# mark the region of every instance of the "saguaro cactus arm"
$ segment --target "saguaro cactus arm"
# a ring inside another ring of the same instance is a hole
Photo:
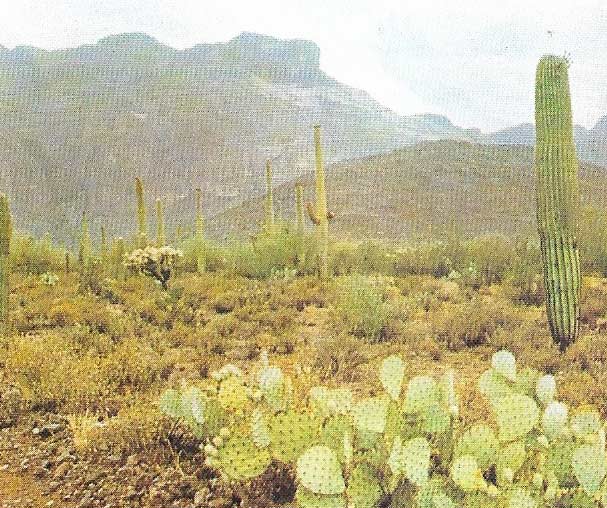
[[[576,339],[579,330],[581,277],[577,241],[577,224],[579,205],[578,164],[574,142],[568,75],[568,62],[563,58],[550,55],[542,58],[537,66],[536,87],[536,127],[537,219],[542,255],[548,320],[553,338],[563,350]]]

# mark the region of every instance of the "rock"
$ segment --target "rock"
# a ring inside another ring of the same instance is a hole
[[[69,470],[71,465],[67,462],[63,462],[56,468],[54,473],[53,476],[56,480],[57,479],[64,477]]]
[[[209,493],[209,489],[207,488],[202,488],[195,493],[194,498],[194,505],[196,508],[204,506],[205,503]]]

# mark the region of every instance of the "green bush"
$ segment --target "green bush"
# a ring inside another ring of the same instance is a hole
[[[384,295],[384,284],[380,279],[359,275],[354,275],[337,282],[337,302],[335,306],[335,314],[340,327],[344,326],[349,333],[372,342],[376,342],[382,339],[382,334],[391,314],[391,308]]]
[[[40,240],[33,237],[17,234],[12,237],[9,259],[12,271],[28,274],[42,275],[47,272],[63,272],[65,268],[65,250],[54,246],[48,237]]]
[[[246,378],[238,368],[230,364],[213,373],[210,383],[164,392],[159,401],[161,412],[186,424],[203,444],[206,465],[235,481],[249,481],[261,476],[274,460],[291,465],[296,473],[295,505],[301,508],[359,506],[371,508],[428,507],[544,508],[557,506],[578,507],[604,506],[607,499],[607,462],[604,423],[595,408],[584,406],[572,411],[557,399],[556,378],[529,368],[519,368],[512,353],[502,350],[493,355],[490,368],[479,377],[478,390],[491,410],[489,419],[462,426],[459,416],[459,402],[453,370],[436,378],[422,374],[405,381],[406,365],[398,356],[390,356],[381,362],[373,396],[360,398],[347,388],[312,387],[307,397],[296,398],[291,378],[263,358],[255,376]]]

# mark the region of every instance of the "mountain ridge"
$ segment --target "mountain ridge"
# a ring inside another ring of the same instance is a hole
[[[165,200],[168,228],[191,222],[195,187],[205,190],[205,207],[208,215],[220,214],[264,193],[264,160],[273,159],[276,185],[308,173],[313,165],[311,125],[321,123],[327,163],[382,154],[421,142],[445,139],[488,144],[509,144],[510,134],[497,136],[455,126],[447,116],[432,114],[401,116],[375,100],[366,92],[340,83],[320,68],[320,48],[313,41],[283,39],[245,32],[224,43],[202,43],[179,51],[146,34],[137,32],[106,36],[94,44],[49,51],[28,46],[0,50],[0,186],[11,196],[17,226],[40,235],[52,230],[59,240],[75,241],[81,215],[86,210],[96,231],[103,224],[111,234],[125,236],[133,232],[132,182],[137,175],[144,180],[150,205],[157,196]],[[591,155],[582,157],[595,162],[607,161],[602,145],[587,143]]]

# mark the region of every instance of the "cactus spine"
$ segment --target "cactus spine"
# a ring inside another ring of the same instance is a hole
[[[571,105],[568,78],[568,63],[564,57],[545,56],[538,63],[536,85],[536,131],[537,217],[540,238],[546,294],[547,315],[552,336],[563,350],[576,339],[579,330],[581,277],[576,233],[579,202],[578,167],[573,136]]]
[[[316,204],[314,208],[310,207],[310,214],[313,221],[317,226],[317,235],[319,254],[319,271],[321,279],[327,279],[329,275],[328,268],[328,220],[327,199],[325,183],[325,174],[323,162],[321,138],[321,129],[320,125],[314,125],[315,157],[316,164],[315,169],[315,194]]]
[[[6,331],[8,322],[9,288],[9,276],[10,272],[9,261],[10,245],[12,233],[12,224],[8,199],[3,193],[0,197],[0,324],[2,334]]]
[[[78,259],[81,267],[87,267],[91,261],[92,251],[91,237],[90,236],[88,221],[84,212],[83,211],[82,217]]]
[[[143,184],[140,178],[136,176],[135,183],[137,213],[137,245],[141,248],[146,247],[148,242],[147,237],[147,222],[145,205]]]
[[[164,246],[166,243],[165,231],[163,206],[162,202],[159,197],[156,201],[156,212],[157,228],[157,232],[156,243],[158,247]]]
[[[265,227],[268,232],[272,232],[274,230],[275,222],[275,216],[273,196],[272,181],[272,170],[271,161],[269,158],[266,162],[266,184],[265,219]]]
[[[197,188],[195,192],[196,202],[195,234],[196,251],[197,269],[198,273],[202,273],[206,271],[206,259],[204,245],[204,220],[202,210],[202,192],[200,188]]]

